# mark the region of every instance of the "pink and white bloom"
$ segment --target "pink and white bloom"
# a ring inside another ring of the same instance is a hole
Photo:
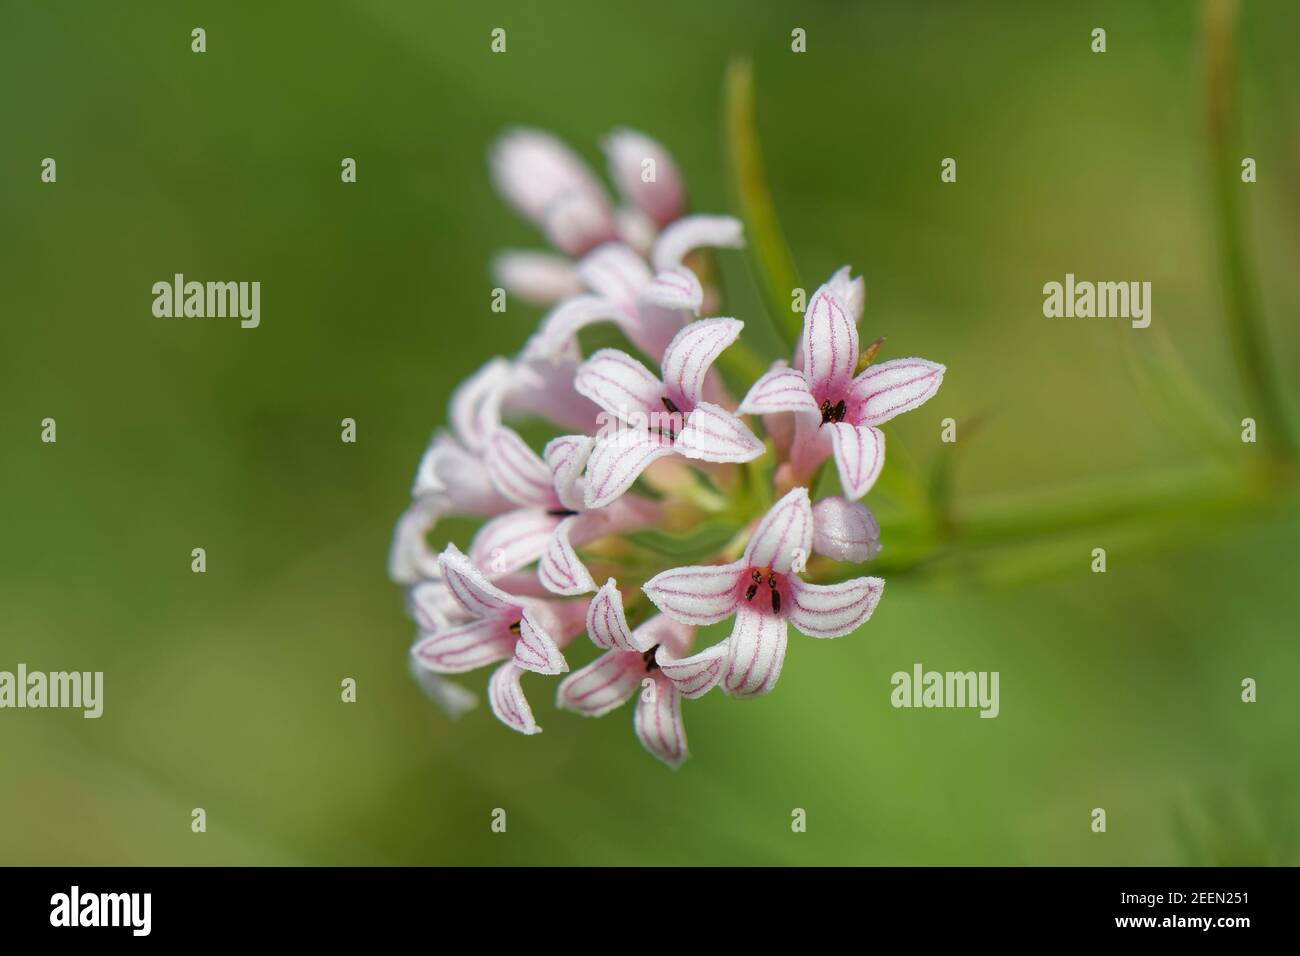
[[[755,383],[738,408],[741,414],[771,415],[782,412],[794,412],[796,429],[790,455],[796,476],[805,480],[825,459],[833,454],[845,496],[851,499],[861,498],[876,482],[884,463],[885,437],[879,426],[897,415],[920,406],[937,392],[945,371],[944,366],[919,358],[896,359],[873,365],[854,376],[859,357],[858,329],[851,312],[861,301],[852,283],[836,282],[843,294],[856,296],[847,307],[831,283],[822,286],[813,297],[806,312],[796,369],[778,363]],[[837,278],[848,275],[842,269]]]
[[[585,627],[585,604],[509,593],[491,582],[452,544],[440,556],[443,580],[461,610],[457,620],[444,623],[429,621],[431,629],[421,634],[411,652],[421,667],[438,674],[462,673],[504,661],[489,680],[489,698],[494,714],[510,727],[527,734],[540,732],[519,684],[523,671],[557,675],[569,669],[561,650]]]
[[[735,615],[731,637],[689,658],[659,664],[662,671],[689,697],[699,696],[720,682],[725,693],[735,696],[755,696],[768,693],[779,679],[787,644],[787,622],[810,637],[831,638],[846,635],[869,619],[885,586],[881,578],[863,577],[825,586],[803,582],[798,575],[813,543],[814,517],[807,490],[798,486],[776,503],[758,523],[739,561],[722,565],[680,567],[654,576],[642,589],[663,613],[682,623],[698,626],[712,624]]]
[[[699,312],[705,301],[705,292],[697,276],[682,263],[688,254],[699,248],[738,248],[743,245],[743,226],[733,217],[694,215],[676,221],[661,233],[652,250],[650,263],[625,243],[609,243],[594,250],[577,265],[578,276],[590,293],[570,298],[549,313],[523,352],[527,356],[552,354],[570,344],[579,330],[599,322],[612,321],[644,354],[659,357],[672,337]]]
[[[714,361],[737,337],[744,324],[732,318],[713,318],[690,323],[675,336],[663,354],[662,380],[632,356],[615,349],[600,349],[579,367],[574,386],[613,418],[597,437],[586,466],[585,502],[588,508],[604,507],[619,498],[653,461],[672,454],[707,462],[746,462],[761,456],[764,446],[740,419],[719,405],[704,400],[705,379]]]
[[[621,594],[611,577],[592,600],[587,610],[587,631],[594,643],[607,651],[595,661],[564,679],[557,690],[557,706],[592,717],[604,715],[638,694],[634,715],[634,730],[642,745],[653,755],[675,769],[688,756],[686,737],[681,715],[682,692],[661,671],[659,659],[674,660],[688,654],[695,629],[663,615],[654,615],[634,630],[628,629]]]
[[[881,549],[879,524],[869,510],[859,502],[851,501],[839,496],[822,498],[813,505],[813,552],[843,562],[864,562],[877,556]]]
[[[654,501],[629,494],[598,510],[586,507],[581,474],[596,441],[581,435],[563,436],[550,441],[540,457],[512,430],[503,426],[494,431],[485,450],[485,469],[494,488],[516,507],[488,521],[477,533],[470,547],[470,561],[494,575],[508,573],[539,559],[538,578],[549,592],[571,596],[596,590],[595,583],[574,548],[605,536],[651,525],[659,519],[660,508]]]

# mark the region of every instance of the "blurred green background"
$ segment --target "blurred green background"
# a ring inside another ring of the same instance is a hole
[[[596,722],[554,711],[550,680],[524,682],[545,734],[530,739],[504,730],[484,707],[453,723],[424,698],[405,672],[413,629],[385,572],[386,549],[419,455],[456,382],[493,353],[518,348],[540,315],[520,305],[492,314],[487,263],[496,248],[541,245],[490,190],[484,151],[505,125],[552,128],[596,163],[602,133],[629,124],[664,141],[686,174],[695,210],[733,210],[722,129],[722,77],[732,54],[752,57],[768,179],[799,268],[809,286],[850,262],[868,281],[864,339],[888,335],[886,355],[925,355],[949,366],[939,398],[890,427],[891,469],[934,466],[942,417],[984,424],[961,442],[955,507],[1002,501],[1014,514],[1032,488],[1068,486],[1100,492],[1210,457],[1202,427],[1152,389],[1179,362],[1210,398],[1225,460],[1263,454],[1236,441],[1239,419],[1256,413],[1238,386],[1226,340],[1207,147],[1200,5],[1191,3],[599,3],[495,4],[375,0],[302,4],[5,0],[0,6],[0,76],[6,126],[0,156],[0,427],[4,448],[0,601],[0,669],[104,670],[105,716],[95,721],[67,711],[0,711],[0,862],[11,864],[623,864],[1175,864],[1300,862],[1295,552],[1300,512],[1287,497],[1261,519],[1232,520],[1195,500],[1129,551],[1108,530],[1085,528],[965,561],[954,573],[895,575],[871,624],[834,643],[793,637],[778,691],[754,702],[713,695],[684,707],[693,759],[674,774],[640,750],[627,707]],[[1251,271],[1258,275],[1272,352],[1295,418],[1300,259],[1300,9],[1282,0],[1246,4],[1240,34],[1243,153],[1258,159],[1259,183],[1243,187]],[[153,318],[151,284],[173,275],[262,281],[262,327]],[[891,709],[889,675],[918,661],[930,669],[1000,671],[1002,715]],[[1144,333],[1110,320],[1045,320],[1041,286],[1064,277],[1153,282],[1154,322]],[[760,327],[763,307],[743,255],[720,255],[728,312]],[[1108,574],[1089,573],[1090,548],[1112,548]],[[358,184],[339,183],[341,157],[358,159]],[[958,158],[958,183],[938,182],[944,156]],[[358,444],[339,442],[341,418],[358,420]],[[1108,53],[1089,52],[1092,27],[1108,29]],[[488,52],[495,26],[508,29],[508,54]],[[208,573],[190,573],[191,548],[207,548]],[[1245,676],[1259,681],[1259,703],[1239,702]],[[58,184],[38,181],[45,156],[58,160]],[[58,420],[57,445],[38,441],[44,417]],[[208,53],[190,53],[192,27],[207,29]],[[1091,808],[1107,809],[1108,833],[1089,831]],[[340,703],[342,678],[358,680],[358,703]],[[508,809],[508,833],[489,831],[494,807]],[[192,807],[207,810],[208,833],[190,832]],[[790,53],[792,28],[807,30],[808,53]],[[794,807],[807,810],[807,833],[790,832]],[[575,667],[595,653],[575,643]]]

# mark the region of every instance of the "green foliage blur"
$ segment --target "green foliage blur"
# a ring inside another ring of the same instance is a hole
[[[766,175],[801,276],[813,286],[846,262],[867,277],[864,341],[887,336],[883,357],[925,355],[950,369],[938,398],[890,426],[890,469],[934,467],[941,418],[984,422],[962,447],[953,500],[1018,508],[1040,487],[1110,488],[1204,460],[1261,453],[1236,439],[1248,407],[1227,352],[1207,149],[1199,3],[655,3],[323,0],[309,4],[6,0],[0,37],[5,132],[0,154],[0,435],[3,439],[0,669],[104,670],[105,714],[0,710],[0,864],[1300,864],[1295,554],[1300,511],[1285,497],[1261,519],[1227,518],[1190,500],[1180,533],[1133,550],[1087,527],[939,575],[897,574],[868,626],[837,642],[793,636],[776,693],[751,702],[710,695],[683,708],[693,758],[674,774],[637,746],[629,707],[596,721],[554,711],[552,680],[524,680],[544,734],[528,739],[502,728],[484,707],[453,723],[424,698],[405,672],[413,629],[385,572],[386,550],[420,453],[456,383],[492,354],[517,349],[540,316],[522,305],[492,314],[487,261],[497,248],[541,245],[491,191],[484,155],[493,137],[511,123],[551,128],[597,164],[599,136],[619,125],[646,130],[675,153],[697,211],[733,211],[723,134],[722,78],[733,55],[752,59]],[[1300,286],[1300,8],[1281,0],[1245,4],[1239,37],[1242,150],[1258,161],[1259,183],[1242,187],[1250,266],[1258,279],[1271,356],[1296,415]],[[174,275],[262,281],[262,325],[154,319],[150,286]],[[1145,332],[1111,320],[1044,319],[1041,286],[1070,272],[1084,280],[1151,280],[1155,317]],[[931,669],[1000,671],[1001,715],[892,709],[889,676],[918,662]],[[718,256],[727,304],[758,348],[776,342],[744,256]],[[1178,362],[1211,406],[1194,420],[1159,387]],[[1115,548],[1106,575],[1089,573],[1091,547]],[[940,160],[958,159],[958,183],[939,183]],[[357,158],[358,183],[339,183],[342,157]],[[489,32],[507,28],[508,53],[490,54]],[[38,181],[43,157],[57,159],[58,184]],[[342,418],[357,419],[358,444],[339,442]],[[191,548],[207,549],[208,573],[190,573]],[[44,417],[57,419],[58,444],[38,441]],[[1090,832],[1091,808],[1107,809],[1108,833]],[[358,681],[358,703],[340,703],[342,678]],[[1258,703],[1240,702],[1242,678],[1258,680]],[[193,27],[206,28],[208,53],[190,53]],[[1089,51],[1094,26],[1107,28],[1108,52]],[[807,30],[808,53],[790,52],[792,28]],[[208,832],[190,832],[193,807],[207,810]],[[508,833],[490,832],[495,807],[508,810]],[[791,833],[792,809],[807,810],[807,833]],[[596,653],[579,642],[568,655],[576,668]]]

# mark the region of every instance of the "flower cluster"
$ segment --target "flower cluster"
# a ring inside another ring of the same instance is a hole
[[[945,368],[920,358],[873,362],[874,350],[860,354],[858,327],[864,306],[864,282],[845,266],[812,295],[792,361],[776,361],[736,403],[715,364],[738,341],[743,322],[699,315],[714,308],[703,249],[740,247],[742,226],[731,217],[686,215],[682,178],[664,148],[639,132],[617,131],[604,142],[618,205],[589,168],[558,140],[540,130],[516,130],[497,141],[489,160],[500,194],[547,237],[555,252],[505,252],[494,262],[498,281],[511,295],[552,308],[516,357],[492,359],[455,390],[446,429],[437,430],[418,467],[410,504],[397,523],[389,563],[419,629],[411,654],[412,672],[428,693],[453,715],[473,705],[473,694],[444,677],[496,665],[487,684],[491,710],[504,724],[526,735],[539,732],[520,678],[569,672],[564,650],[584,633],[604,653],[557,684],[557,706],[589,716],[601,716],[635,697],[634,729],[644,748],[674,768],[688,756],[681,705],[714,689],[738,698],[766,694],[776,685],[784,662],[789,626],[813,638],[847,635],[871,616],[885,584],[879,577],[842,578],[841,563],[863,563],[880,551],[879,527],[859,499],[871,489],[883,466],[885,439],[879,425],[935,395]],[[450,514],[484,519],[465,552],[452,543],[436,554],[427,542],[435,522]],[[577,333],[595,323],[612,323],[635,352],[605,347],[584,356]],[[539,452],[511,426],[542,420],[553,436]],[[727,638],[695,650],[697,629],[735,618]],[[841,494],[813,498],[826,463],[833,460]]]

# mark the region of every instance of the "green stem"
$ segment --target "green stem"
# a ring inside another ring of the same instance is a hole
[[[1208,130],[1221,269],[1225,290],[1224,317],[1245,396],[1261,423],[1260,441],[1269,445],[1276,457],[1284,461],[1295,459],[1296,450],[1288,428],[1282,397],[1269,361],[1258,295],[1245,247],[1245,217],[1241,200],[1243,185],[1240,179],[1236,103],[1236,29],[1239,6],[1236,0],[1205,0]]]
[[[802,287],[794,261],[783,235],[765,177],[755,121],[754,95],[752,67],[748,60],[737,58],[730,63],[726,76],[724,109],[730,178],[735,185],[737,206],[746,230],[746,244],[751,264],[770,317],[786,345],[793,349],[801,334],[802,317],[791,309],[793,290]]]

